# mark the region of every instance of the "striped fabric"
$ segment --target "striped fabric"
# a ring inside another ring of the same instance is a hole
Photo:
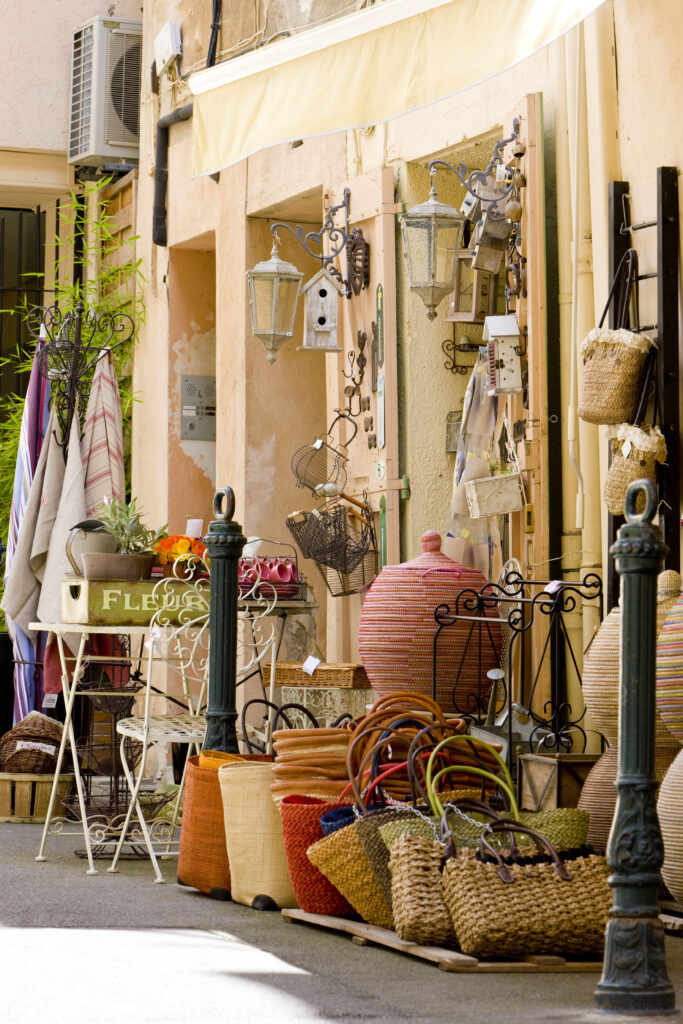
[[[683,742],[683,594],[671,608],[663,625],[657,642],[656,665],[656,697],[657,709],[668,729],[679,742]]]
[[[50,384],[40,373],[34,356],[23,411],[11,508],[6,545],[5,570],[6,581],[12,566],[19,530],[25,511],[29,493],[49,420]],[[40,676],[31,662],[42,662],[42,637],[38,638],[35,645],[10,618],[6,616],[7,630],[13,642],[15,663],[14,676],[14,724],[18,722],[33,710],[42,708]]]
[[[93,379],[87,408],[81,448],[85,477],[85,491],[87,515],[91,516],[106,496],[125,500],[125,471],[124,466],[121,404],[117,380],[111,353],[107,350],[100,355]]]

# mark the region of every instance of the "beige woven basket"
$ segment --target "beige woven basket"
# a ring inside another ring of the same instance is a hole
[[[233,901],[251,906],[256,896],[269,896],[280,908],[297,906],[290,879],[282,833],[280,813],[271,796],[272,768],[271,763],[255,763],[244,760],[225,763],[220,766],[218,774],[221,790],[231,882],[231,893]]]
[[[276,662],[276,685],[353,688],[360,689],[370,689],[371,685],[362,664],[324,663],[319,664],[312,675],[304,672],[301,663],[289,662]]]
[[[683,750],[679,751],[661,783],[657,808],[664,845],[664,862],[662,868],[662,875],[667,888],[678,902],[683,901]]]
[[[599,424],[618,424],[631,420],[635,406],[643,365],[648,351],[654,342],[648,336],[636,334],[624,329],[594,328],[581,343],[581,350],[584,366],[578,413],[579,417],[586,421]]]
[[[441,861],[445,850],[442,844],[414,835],[403,833],[393,845],[389,862],[391,874],[391,889],[394,921],[396,934],[403,940],[424,945],[455,945],[455,935],[450,916],[441,893]]]
[[[625,423],[610,431],[610,439],[612,458],[605,482],[604,499],[609,512],[613,515],[623,515],[626,492],[629,484],[639,479],[646,478],[656,483],[656,462],[665,463],[667,454],[665,439],[658,427],[639,428]],[[645,495],[643,491],[636,500],[636,511],[641,514],[645,507]]]
[[[620,684],[620,609],[616,606],[604,619],[585,656],[582,675],[582,689],[584,702],[595,726],[603,735],[610,745],[616,746],[618,735],[618,719]],[[681,578],[679,573],[672,570],[667,570],[658,575],[656,626],[658,636],[668,613],[681,592]],[[655,719],[656,745],[666,747],[670,744],[670,736],[661,716],[658,712]]]

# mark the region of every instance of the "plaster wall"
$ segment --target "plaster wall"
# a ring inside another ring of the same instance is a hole
[[[0,113],[0,149],[65,152],[67,147],[72,40],[74,30],[93,17],[101,15],[117,18],[142,19],[142,5],[140,0],[62,0],[58,3],[46,3],[39,0],[22,0],[22,3],[4,3],[2,7],[0,41],[0,63],[3,67],[4,95],[16,101],[5,102]]]

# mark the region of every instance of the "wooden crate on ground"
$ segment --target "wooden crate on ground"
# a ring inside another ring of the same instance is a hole
[[[582,787],[589,772],[600,756],[596,754],[584,754],[555,753],[551,754],[520,754],[518,758],[519,790],[518,798],[520,807],[527,810],[536,811],[552,809],[559,807],[576,807]]]
[[[0,773],[0,822],[31,823],[40,823],[45,821],[54,776],[50,774]],[[66,796],[74,780],[74,776],[61,774],[57,790],[61,796]]]

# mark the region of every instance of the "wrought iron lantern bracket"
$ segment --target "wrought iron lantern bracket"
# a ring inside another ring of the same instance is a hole
[[[347,298],[357,295],[369,285],[369,244],[364,240],[361,228],[349,229],[350,189],[345,188],[342,202],[329,208],[320,231],[305,232],[304,227],[299,224],[293,227],[285,222],[277,222],[271,225],[271,231],[275,236],[280,229],[286,231],[295,238],[307,254],[321,261],[321,266],[343,286]],[[346,277],[343,277],[333,261],[346,249]],[[343,211],[343,224],[336,223],[337,215]],[[328,251],[324,252],[324,242],[326,238],[328,243]]]
[[[441,158],[436,158],[429,162],[428,169],[434,182],[438,168],[450,170],[458,179],[467,191],[471,195],[483,205],[489,206],[488,214],[492,220],[505,220],[505,213],[497,207],[500,201],[513,193],[519,186],[513,175],[505,187],[492,196],[483,196],[476,186],[485,187],[498,167],[505,168],[504,151],[509,144],[519,141],[520,120],[516,117],[513,121],[513,130],[511,136],[499,140],[495,143],[492,157],[487,167],[482,170],[473,170],[468,174],[466,165],[461,162],[456,166]]]

